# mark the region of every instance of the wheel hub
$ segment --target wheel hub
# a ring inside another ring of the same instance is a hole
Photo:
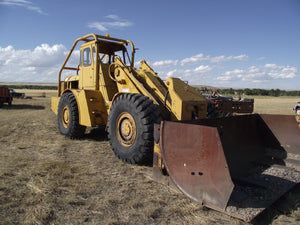
[[[133,129],[132,131],[132,125],[128,119],[124,119],[126,120],[122,121],[121,126],[121,133],[123,137],[127,140],[129,140],[132,136]]]
[[[136,137],[136,127],[135,122],[133,118],[130,114],[125,112],[120,115],[117,121],[117,135],[118,139],[123,146],[127,147],[131,146],[134,142]]]
[[[66,128],[69,126],[70,120],[70,115],[69,108],[66,106],[64,106],[62,110],[62,112],[61,117],[63,126]]]

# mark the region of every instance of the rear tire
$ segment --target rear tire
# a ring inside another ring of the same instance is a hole
[[[153,156],[153,150],[154,142],[153,131],[154,123],[160,123],[160,117],[159,112],[154,104],[148,97],[138,94],[123,94],[114,101],[111,107],[108,119],[108,136],[110,144],[116,156],[125,162],[132,164],[145,164],[149,163]]]
[[[83,137],[86,127],[79,124],[79,115],[78,108],[75,96],[72,93],[68,92],[70,93],[65,93],[61,96],[58,107],[58,112],[57,116],[58,120],[58,126],[61,134],[65,135],[71,139]]]
[[[300,115],[300,108],[297,108],[296,111],[296,115]]]

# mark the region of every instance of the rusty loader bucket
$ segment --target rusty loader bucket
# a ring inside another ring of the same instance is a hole
[[[300,181],[300,128],[299,117],[280,115],[265,115],[254,114],[212,119],[204,119],[199,121],[175,122],[164,121],[155,127],[154,135],[155,139],[155,145],[153,167],[153,176],[156,181],[173,185],[194,201],[208,207],[222,212],[245,221],[250,221]]]

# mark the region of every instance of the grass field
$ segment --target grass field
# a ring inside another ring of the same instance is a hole
[[[21,90],[16,90],[25,92],[27,97],[32,95],[32,99],[15,99],[11,107],[5,105],[0,111],[0,224],[246,224],[241,221],[202,206],[191,201],[180,192],[169,187],[152,181],[152,167],[129,165],[122,162],[115,157],[108,142],[106,132],[102,129],[88,129],[84,138],[80,140],[71,140],[59,134],[57,127],[56,117],[50,110],[50,97],[55,95],[57,91]],[[254,221],[254,224],[300,224],[300,195],[299,184]],[[285,114],[293,114],[292,108],[294,103],[300,99],[283,97],[277,98],[255,98],[255,112],[260,113]]]

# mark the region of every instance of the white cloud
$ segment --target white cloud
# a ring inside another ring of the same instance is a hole
[[[161,61],[157,61],[151,64],[153,66],[160,68],[168,68],[172,66],[176,66],[178,62],[178,60],[165,60]]]
[[[257,58],[258,61],[263,60],[266,58],[264,57],[261,57]]]
[[[249,56],[248,56],[244,54],[243,55],[233,56],[232,57],[234,60],[247,61],[249,60]]]
[[[228,82],[231,81],[242,81],[256,83],[260,83],[272,80],[281,79],[290,79],[296,77],[297,72],[297,68],[296,67],[286,66],[279,66],[275,64],[266,64],[263,66],[252,66],[245,70],[241,70],[237,69],[231,71],[227,71],[217,78],[217,80],[222,81]]]
[[[92,22],[94,23],[89,23],[88,26],[89,28],[93,28],[97,29],[101,31],[107,31],[108,29],[103,25],[101,24],[103,23],[97,22]]]
[[[111,19],[116,20],[120,20],[120,17],[116,15],[112,14],[108,15],[105,17]]]
[[[202,84],[207,83],[208,75],[208,73],[212,71],[214,69],[210,66],[206,65],[201,65],[197,67],[192,69],[176,69],[166,72],[159,72],[159,76],[164,80],[168,77],[176,77],[181,79],[182,80],[192,84]]]
[[[34,4],[30,1],[26,0],[0,0],[0,5],[2,5],[10,7],[18,6],[19,7],[23,7],[29,10],[34,11],[42,15],[48,15],[42,9]]]
[[[181,60],[181,65],[183,66],[187,64],[194,63],[202,61],[209,60],[210,56],[206,56],[202,53],[201,53],[199,54],[198,54],[194,56]]]
[[[236,70],[231,71],[227,71],[221,76],[217,77],[217,80],[226,81],[233,81],[238,79],[242,77],[245,72],[244,70],[234,69]]]
[[[218,63],[224,61],[226,61],[228,59],[223,55],[219,56],[213,57],[209,60],[214,63]]]
[[[226,61],[231,61],[236,60],[241,61],[245,61],[249,60],[249,56],[245,55],[231,56],[227,56],[227,57],[223,55],[215,57],[212,57],[210,60],[210,62],[214,63],[218,63]]]
[[[181,72],[182,74],[182,70],[180,71],[176,69],[172,70],[166,73],[166,76],[169,77],[175,77],[178,76]]]
[[[274,64],[267,64],[266,63],[265,68],[271,68],[271,70],[266,72],[268,73],[267,74],[274,79],[288,79],[293,78],[295,77],[297,72],[297,68],[296,67],[286,66],[278,66]]]
[[[206,65],[201,65],[193,70],[195,71],[193,72],[200,73],[206,73],[212,70],[212,68],[210,66]]]
[[[278,66],[275,64],[265,64],[265,66],[263,67],[267,68],[276,69]]]
[[[104,22],[92,22],[88,24],[89,29],[90,28],[94,28],[97,29],[101,31],[106,31],[110,28],[114,28],[118,29],[119,28],[128,27],[133,25],[133,23],[125,19],[121,19],[119,16],[115,15],[109,15],[104,18],[110,19],[112,21]]]
[[[42,44],[38,46],[33,50],[17,50],[12,46],[8,46],[4,48],[0,47],[0,81],[15,82],[38,82],[42,81],[47,82],[56,82],[57,77],[60,69],[68,53],[68,52],[64,45],[58,44],[51,46],[47,44]],[[67,66],[73,67],[77,67],[79,59],[79,51],[77,50],[73,52],[71,59],[70,58]]]
[[[261,70],[259,68],[255,66],[252,66],[248,68],[248,72],[251,73],[257,73]]]
[[[181,65],[183,66],[188,64],[195,63],[203,61],[208,61],[212,63],[219,63],[225,61],[233,61],[231,60],[245,61],[249,60],[249,56],[245,55],[246,54],[235,56],[224,56],[224,55],[212,57],[208,55],[209,56],[206,56],[202,53],[201,53],[194,56],[186,58],[182,60],[181,61]]]
[[[168,77],[178,77],[182,79],[192,79],[192,80],[199,77],[204,75],[212,70],[212,67],[211,67],[207,65],[200,65],[200,66],[193,69],[180,70],[176,69],[170,71],[165,74],[167,78]]]
[[[116,21],[112,22],[104,22],[102,23],[104,26],[116,28],[124,27],[128,27],[132,25],[132,23],[128,21]]]

